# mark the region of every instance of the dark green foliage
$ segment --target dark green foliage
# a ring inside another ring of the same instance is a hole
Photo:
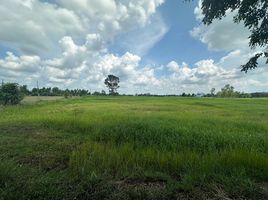
[[[31,92],[30,91],[27,87],[27,85],[24,85],[20,86],[20,92],[25,96],[31,95],[30,94]]]
[[[112,95],[118,95],[117,90],[120,86],[119,85],[120,82],[119,77],[117,77],[113,75],[107,75],[109,76],[105,79],[104,84],[105,84],[108,89],[109,87],[109,94]]]
[[[268,64],[268,13],[267,14],[268,6],[268,0],[202,0],[202,13],[204,14],[203,23],[207,25],[211,24],[215,19],[221,19],[226,16],[228,10],[234,11],[238,11],[234,18],[234,22],[238,23],[243,22],[245,27],[249,29],[251,33],[249,37],[250,40],[249,45],[251,48],[260,47],[264,48],[262,52],[258,53],[249,60],[247,64],[240,66],[242,67],[241,71],[247,72],[248,70],[256,68],[258,64],[257,60],[261,57],[267,58],[266,64]]]
[[[247,63],[241,66],[242,67],[242,71],[248,72],[246,71],[257,68],[258,64],[258,59],[266,53],[258,53],[256,54],[251,58],[250,59]],[[267,65],[268,63],[268,59],[267,60]],[[268,58],[268,56],[266,56],[267,58]],[[267,52],[266,54],[268,54]],[[268,32],[267,33],[268,35]]]
[[[212,88],[210,92],[210,94],[212,97],[216,95],[215,94],[216,89],[214,88]]]
[[[259,92],[255,93],[251,93],[251,97],[255,97],[253,98],[258,97],[263,98],[264,97],[268,97],[268,92]]]
[[[239,97],[240,94],[238,93],[240,92],[234,91],[234,87],[228,84],[226,85],[222,88],[220,92],[217,93],[217,96],[220,97],[230,98]]]
[[[29,91],[29,95],[34,96],[62,96],[66,97],[77,96],[83,96],[90,95],[90,92],[88,90],[82,89],[69,89],[63,90],[57,87],[52,87],[54,88],[48,87],[49,88],[43,87],[39,89],[37,88],[33,88],[32,91]]]
[[[213,88],[211,89],[211,93],[205,95],[205,97],[213,97],[230,98],[250,98],[252,97],[251,94],[237,91],[234,90],[234,87],[229,84],[225,85],[221,90],[222,91],[220,91],[215,94],[215,88]]]
[[[15,105],[20,103],[23,98],[23,94],[21,92],[18,84],[16,83],[3,83],[0,88],[0,104],[5,105]]]
[[[103,89],[101,92],[102,97],[103,96],[107,95],[106,94],[106,93]]]

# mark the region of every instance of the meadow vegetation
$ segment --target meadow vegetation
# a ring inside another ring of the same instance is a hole
[[[268,99],[181,98],[177,97],[107,97],[88,97],[76,99],[64,99],[46,102],[29,103],[25,102],[21,105],[15,106],[0,107],[0,199],[210,199],[267,199],[268,163]]]

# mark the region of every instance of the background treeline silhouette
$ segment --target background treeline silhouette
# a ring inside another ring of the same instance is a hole
[[[162,95],[147,93],[138,93],[134,95],[128,94],[118,94],[116,95],[125,96],[171,96],[192,97],[212,97],[233,98],[240,98],[261,97],[268,97],[268,92],[261,92],[247,93],[236,91],[235,91],[233,86],[226,84],[220,91],[216,92],[211,92],[206,94],[202,93],[187,93],[183,92],[182,94],[172,94]],[[20,86],[20,89],[21,93],[27,96],[63,96],[67,97],[76,96],[86,96],[90,95],[99,96],[105,96],[110,95],[103,90],[101,91],[96,91],[90,92],[89,90],[81,89],[61,89],[57,87],[45,87],[28,89],[27,85],[22,85],[24,86]]]
[[[89,90],[81,89],[61,89],[57,87],[45,87],[28,89],[27,85],[21,85],[20,88],[21,93],[26,96],[63,96],[67,97],[76,96],[86,96],[90,95],[99,96],[103,96],[110,95],[104,91],[105,90],[90,92]],[[183,92],[182,94],[172,94],[162,95],[147,93],[138,93],[134,95],[126,94],[118,94],[116,95],[127,96],[171,96],[192,97],[209,97],[236,98],[240,98],[261,97],[268,97],[268,92],[261,92],[247,93],[235,91],[233,86],[232,86],[228,84],[223,87],[220,91],[213,93],[206,93],[208,94],[200,93],[195,94],[193,93],[187,93]]]
[[[220,91],[216,92],[215,88],[212,88],[210,93],[206,94],[202,93],[193,94],[195,93],[189,94],[183,93],[179,95],[160,95],[147,93],[141,94],[137,94],[133,95],[114,93],[115,94],[107,93],[103,90],[100,92],[96,91],[92,93],[90,91],[83,89],[61,89],[57,87],[48,87],[36,88],[28,89],[27,85],[20,85],[16,83],[3,83],[3,81],[0,87],[0,104],[5,105],[9,105],[7,104],[14,105],[20,103],[24,96],[63,96],[67,98],[75,96],[87,96],[91,95],[98,96],[117,95],[124,96],[151,96],[164,97],[168,96],[193,97],[207,97],[230,98],[249,98],[264,97],[268,97],[268,92],[252,93],[246,93],[235,91],[233,86],[228,84],[223,87]]]
[[[21,86],[20,87],[20,92],[27,96],[86,96],[91,94],[88,90],[82,89],[64,89],[64,90],[57,87],[48,87],[36,88],[32,88],[31,90],[25,85]]]

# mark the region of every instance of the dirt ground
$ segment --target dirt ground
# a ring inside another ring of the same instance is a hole
[[[48,101],[55,100],[59,100],[65,98],[62,96],[27,96],[23,99],[22,103],[34,103],[40,101]]]

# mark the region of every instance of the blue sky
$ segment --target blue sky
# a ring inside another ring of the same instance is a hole
[[[245,75],[240,72],[240,68],[255,51],[248,48],[248,41],[249,31],[241,24],[233,24],[234,13],[228,13],[224,19],[213,22],[208,28],[201,23],[202,16],[200,6],[201,1],[186,2],[173,0],[44,0],[2,0],[0,4],[0,62],[0,78],[9,82],[17,82],[33,87],[38,79],[41,86],[57,86],[63,88],[82,88],[94,90],[100,90],[105,89],[103,81],[108,74],[114,74],[120,77],[121,81],[120,93],[138,93],[147,92],[161,94],[178,94],[184,92],[208,92],[213,86],[218,90],[226,84],[231,84],[241,91],[267,91],[268,83],[267,77],[268,73],[267,67],[261,62],[260,68]]]
[[[185,62],[192,65],[200,60],[205,58],[209,58],[218,60],[227,53],[224,51],[209,51],[207,45],[202,43],[201,41],[191,36],[190,33],[193,27],[198,26],[201,22],[196,20],[196,16],[193,12],[199,1],[187,2],[172,0],[170,0],[160,6],[158,9],[159,14],[162,16],[164,21],[169,28],[166,34],[144,55],[142,62],[144,64],[156,64],[160,65],[163,63],[167,63],[171,60],[174,60],[179,63]],[[119,54],[122,54],[130,49],[121,47],[117,39],[112,46],[111,44],[111,50]]]
[[[171,29],[167,33],[148,53],[147,57],[152,60],[157,60],[158,63],[165,63],[175,59],[178,63],[185,62],[191,65],[200,60],[206,58],[218,59],[223,56],[223,53],[215,52],[210,52],[205,44],[194,38],[190,34],[190,30],[195,26],[199,25],[201,23],[197,21],[193,11],[197,5],[197,1],[189,2],[178,1],[174,0],[170,0],[163,4],[159,9],[165,21]]]

